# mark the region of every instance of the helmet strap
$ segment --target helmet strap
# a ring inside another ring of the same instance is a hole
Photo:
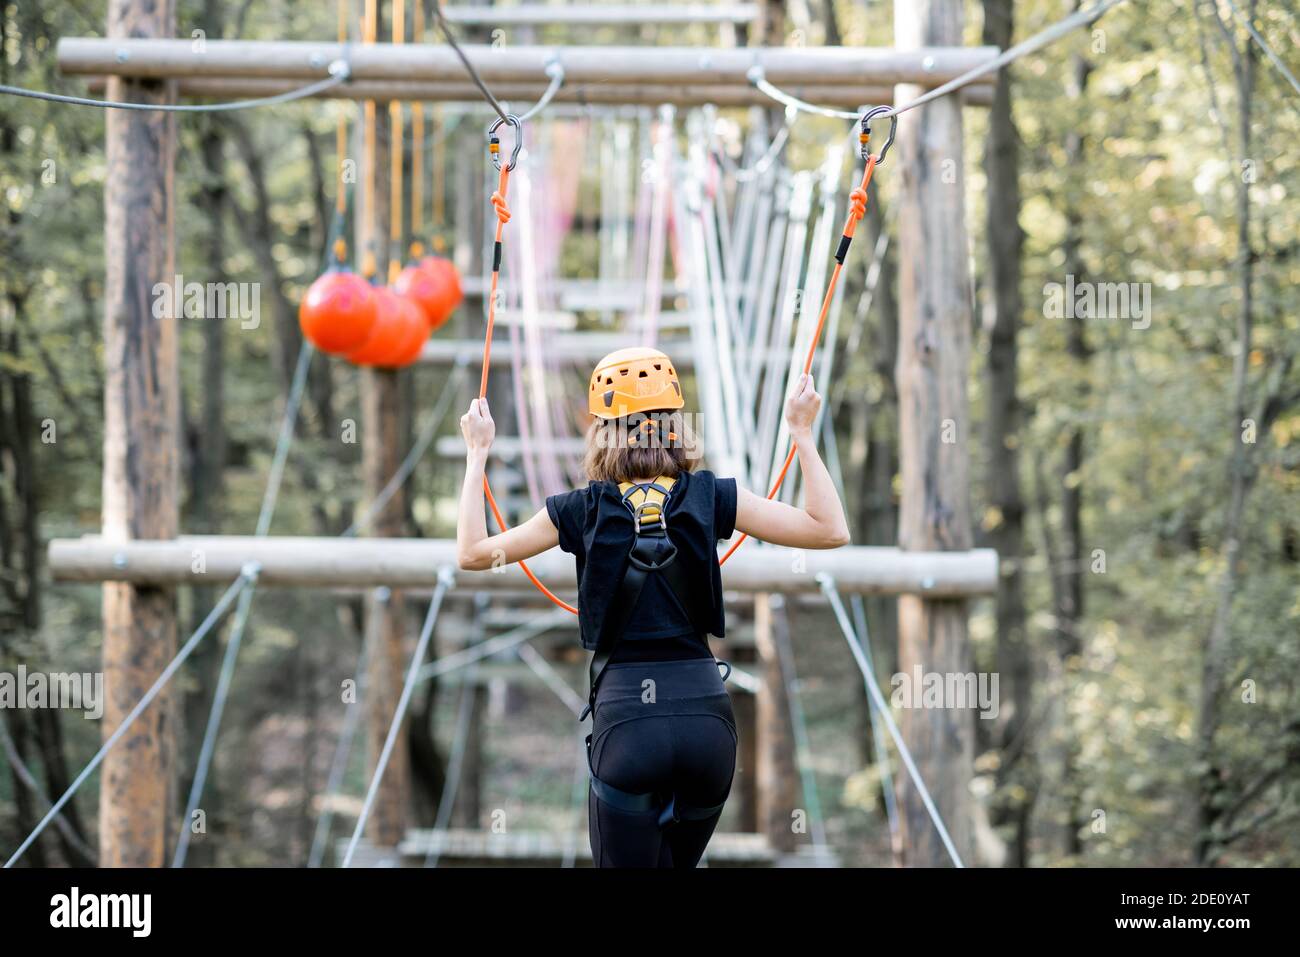
[[[665,439],[672,444],[678,441],[678,435],[661,420],[652,416],[644,419],[628,432],[628,446],[636,446],[640,444],[642,435],[648,437],[658,432],[661,447]]]

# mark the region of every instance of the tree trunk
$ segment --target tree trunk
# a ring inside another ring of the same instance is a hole
[[[152,316],[153,286],[174,277],[174,195],[175,115],[114,109],[106,114],[105,254],[106,264],[104,351],[106,369],[103,486],[103,534],[112,539],[170,539],[177,534],[179,388],[177,370],[177,316],[160,320]],[[102,866],[163,866],[174,834],[175,722],[173,697],[165,690],[105,758],[100,775],[100,855]],[[106,698],[102,729],[105,738],[114,731],[174,655],[176,648],[176,606],[174,589],[113,583],[103,585],[103,664]],[[171,37],[176,33],[175,9],[171,0],[109,0],[108,36]],[[172,84],[110,76],[106,98],[159,103],[172,100]]]
[[[1090,391],[1088,379],[1092,351],[1087,339],[1086,317],[1071,308],[1067,329],[1066,353],[1074,367],[1071,378],[1077,384],[1072,404],[1074,419],[1065,425],[1066,447],[1060,470],[1060,508],[1059,551],[1047,556],[1053,568],[1049,577],[1053,586],[1054,642],[1061,668],[1063,691],[1070,689],[1083,647],[1085,549],[1082,514],[1084,495],[1085,433],[1082,425]],[[1079,751],[1066,709],[1062,709],[1058,714],[1063,730],[1060,754],[1060,786],[1065,807],[1061,838],[1063,852],[1072,856],[1082,852],[1082,832],[1086,822],[1077,765]],[[1082,254],[1083,205],[1071,191],[1065,200],[1064,270],[1076,285],[1087,281],[1088,272]],[[1074,55],[1066,85],[1067,99],[1081,102],[1093,67],[1082,55]],[[1075,127],[1066,135],[1065,152],[1070,169],[1082,169],[1087,147],[1083,136]]]
[[[899,269],[899,350],[896,373],[899,396],[900,458],[903,486],[899,523],[899,545],[906,549],[962,550],[971,548],[966,377],[970,356],[971,302],[964,209],[962,118],[960,101],[946,97],[908,115],[899,125],[894,168],[901,189]],[[970,783],[973,775],[974,719],[970,709],[905,709],[899,724],[959,854],[967,859],[971,843]],[[899,597],[899,670],[965,675],[973,672],[965,600],[932,600],[913,593]],[[960,0],[896,0],[894,10],[896,45],[900,49],[961,44],[963,15]],[[940,867],[949,857],[909,776],[899,778],[901,829],[906,864]],[[904,104],[921,93],[918,86],[899,85],[894,101]]]
[[[1023,232],[1020,226],[1019,137],[1011,109],[1011,76],[1005,68],[999,75],[992,104],[984,165],[987,178],[986,223],[992,305],[985,379],[987,402],[985,437],[988,497],[996,516],[987,541],[999,554],[1000,576],[997,597],[997,671],[1001,675],[1003,702],[995,740],[1001,756],[998,768],[998,798],[992,810],[992,823],[1011,830],[1009,864],[1028,867],[1028,827],[1034,800],[1033,771],[1026,739],[1032,699],[1032,661],[1027,643],[1022,571],[1024,502],[1021,488],[1019,451],[1023,410],[1018,395],[1018,334],[1024,307],[1021,291]],[[983,43],[1005,49],[1012,45],[1014,30],[1013,0],[984,0]],[[1024,797],[1008,798],[1014,784]]]
[[[264,281],[272,306],[272,326],[276,364],[286,391],[293,377],[302,337],[297,318],[296,310],[286,294],[273,252],[275,232],[271,214],[272,205],[263,158],[248,127],[241,120],[227,118],[225,125],[240,152],[255,201],[251,213],[239,217],[247,239],[258,262],[262,265]]]
[[[185,527],[197,533],[221,534],[225,504],[224,472],[228,447],[224,416],[224,381],[226,321],[208,316],[197,330],[203,341],[196,420],[189,428],[188,493]],[[225,177],[224,136],[217,119],[205,116],[199,146],[204,173],[197,204],[207,229],[201,249],[212,280],[223,279],[226,259],[225,213],[229,198]],[[217,642],[203,642],[191,657],[186,669],[197,678],[192,688],[183,694],[181,739],[185,741],[181,790],[186,794],[192,784],[192,766],[204,733],[212,692],[216,684],[222,648]],[[188,629],[195,630],[211,610],[220,590],[211,586],[195,587]],[[211,865],[217,843],[203,841],[191,845],[188,860],[192,866]],[[205,26],[211,36],[222,36],[220,5],[211,0],[205,6]],[[217,820],[220,797],[219,781],[211,780],[204,805],[209,821]]]
[[[894,481],[899,469],[898,446],[898,395],[895,373],[898,351],[899,317],[898,313],[896,252],[892,244],[883,255],[872,304],[876,319],[869,327],[869,346],[874,376],[880,385],[880,397],[866,412],[865,464],[860,468],[862,505],[857,542],[866,545],[893,546],[897,544],[898,514]],[[891,675],[897,667],[898,605],[896,596],[866,596],[864,606],[877,674]],[[857,686],[860,745],[865,763],[876,760],[870,726],[869,705],[864,688]],[[876,182],[870,186],[873,194],[867,208],[868,235],[873,252],[877,238],[887,229],[885,212]]]
[[[1241,539],[1246,500],[1259,468],[1242,433],[1249,414],[1249,362],[1252,349],[1254,260],[1250,236],[1251,212],[1250,183],[1242,168],[1236,181],[1237,245],[1237,275],[1241,294],[1233,367],[1233,420],[1230,424],[1232,443],[1228,458],[1230,492],[1221,551],[1222,572],[1212,624],[1204,642],[1199,697],[1197,736],[1198,762],[1201,768],[1197,786],[1197,831],[1193,850],[1195,863],[1204,867],[1213,863],[1219,846],[1214,831],[1222,810],[1223,770],[1214,746],[1226,672],[1226,653],[1231,634],[1232,611],[1240,570],[1242,543]],[[1247,37],[1242,51],[1232,50],[1237,94],[1237,120],[1238,162],[1244,162],[1253,156],[1251,126],[1256,59],[1255,48]],[[1264,440],[1268,425],[1258,422],[1255,443]],[[1247,11],[1253,22],[1256,4],[1252,1]],[[1218,12],[1212,8],[1208,15],[1218,19]]]

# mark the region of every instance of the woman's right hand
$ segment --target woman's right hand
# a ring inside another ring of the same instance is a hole
[[[490,448],[495,436],[495,424],[491,416],[487,400],[475,398],[470,404],[469,409],[460,419],[460,427],[467,446],[467,452],[472,455],[476,453],[486,454]]]
[[[785,419],[792,434],[806,433],[811,432],[822,401],[821,396],[815,391],[812,375],[803,373],[797,383],[794,392],[786,403],[785,412]]]

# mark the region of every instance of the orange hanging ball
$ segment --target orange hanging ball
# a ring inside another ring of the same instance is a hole
[[[439,279],[419,266],[413,264],[405,267],[398,276],[393,288],[401,296],[411,301],[419,308],[427,326],[431,329],[442,323],[437,319],[442,309],[442,292]]]
[[[309,288],[300,305],[299,320],[303,335],[318,348],[327,353],[344,355],[361,346],[371,334],[377,318],[377,305],[372,286],[360,276],[345,270],[330,270],[315,280]]]
[[[363,345],[348,354],[348,359],[355,364],[390,368],[409,363],[417,356],[428,331],[424,316],[414,303],[386,287],[378,287],[374,290],[377,306],[377,318],[372,332]]]
[[[459,273],[450,259],[434,256],[423,257],[418,265],[420,269],[436,281],[437,297],[432,309],[426,308],[426,313],[430,316],[431,331],[443,325],[464,299]]]
[[[359,346],[347,354],[348,361],[358,365],[377,365],[390,353],[395,351],[401,337],[400,298],[391,290],[386,287],[374,287],[373,291],[376,308],[376,319],[369,335]]]
[[[409,299],[402,297],[400,301],[404,319],[405,334],[402,341],[387,364],[396,368],[408,366],[417,360],[429,335],[430,328],[425,313],[413,302]]]

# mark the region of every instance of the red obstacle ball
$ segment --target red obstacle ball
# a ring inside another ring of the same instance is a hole
[[[408,298],[399,297],[400,307],[405,314],[404,325],[406,332],[401,344],[397,346],[387,365],[396,368],[408,366],[417,360],[429,335],[430,328],[425,314],[421,308]]]
[[[427,335],[427,324],[421,311],[414,303],[386,287],[379,287],[374,290],[377,306],[377,318],[371,334],[359,348],[349,353],[347,357],[353,364],[383,367],[396,367],[414,360]]]
[[[400,295],[414,303],[420,310],[429,329],[437,328],[445,318],[439,319],[443,306],[444,295],[439,278],[420,266],[412,264],[405,267],[398,276],[393,288]]]
[[[430,318],[431,331],[443,325],[464,299],[459,273],[450,259],[434,256],[427,256],[420,260],[419,265],[420,269],[435,279],[439,293],[433,310],[426,308],[426,313]]]
[[[361,346],[371,334],[377,319],[377,305],[372,286],[362,277],[344,270],[329,270],[314,281],[300,304],[299,321],[303,335],[318,348],[327,353],[345,355]]]

